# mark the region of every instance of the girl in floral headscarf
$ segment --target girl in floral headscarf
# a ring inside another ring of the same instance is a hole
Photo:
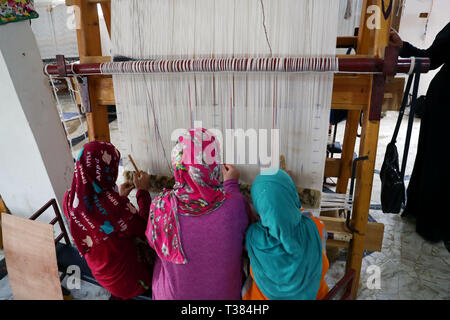
[[[134,178],[134,185],[130,183],[124,183],[119,188],[119,192],[115,192],[120,156],[119,151],[110,143],[98,141],[94,141],[85,145],[77,160],[71,189],[65,193],[63,206],[65,214],[69,221],[71,234],[80,253],[84,257],[96,280],[116,298],[127,299],[137,296],[147,291],[151,285],[151,268],[139,254],[135,242],[135,237],[144,237],[147,216],[151,201],[150,195],[148,191],[149,179],[148,174],[142,172]],[[134,187],[139,189],[136,195],[139,207],[139,211],[131,204],[127,196]]]
[[[242,283],[242,256],[245,231],[248,225],[249,207],[247,201],[240,193],[238,181],[239,173],[237,169],[228,165],[220,166],[218,162],[219,146],[214,136],[208,130],[195,128],[188,131],[180,137],[172,152],[172,158],[175,182],[173,189],[165,190],[155,198],[151,205],[146,235],[150,244],[155,250],[158,256],[156,260],[153,275],[152,291],[154,299],[187,299],[191,300],[204,299],[240,299],[240,291]],[[219,179],[221,170],[223,171],[224,181],[222,186]]]

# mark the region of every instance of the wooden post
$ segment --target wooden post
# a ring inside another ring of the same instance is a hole
[[[97,3],[88,1],[74,0],[70,1],[66,0],[66,5],[76,5],[74,12],[77,23],[77,35],[80,63],[85,63],[92,62],[92,56],[102,56],[99,22],[97,7]],[[110,142],[110,137],[107,106],[98,104],[96,96],[96,77],[90,76],[88,81],[90,104],[90,113],[86,111],[89,141],[100,140]],[[108,11],[108,3],[102,3],[102,8],[106,8],[108,17],[105,15],[105,21],[109,21],[109,26],[108,30],[110,30],[110,11]]]
[[[354,197],[353,212],[351,226],[359,232],[354,234],[348,250],[346,270],[354,269],[356,272],[353,291],[352,289],[353,300],[357,294],[364,250],[364,246],[366,239],[366,231],[370,206],[373,179],[376,157],[380,121],[370,121],[370,112],[369,108],[363,111],[362,129],[361,136],[359,155],[362,156],[368,155],[368,159],[359,163],[356,174],[356,181]],[[372,94],[375,86],[378,85],[373,77],[371,80],[372,86]]]
[[[108,31],[110,38],[111,36],[111,5],[110,1],[106,1],[108,2],[101,2],[101,6],[103,14]]]
[[[351,177],[351,171],[357,133],[360,117],[361,112],[358,110],[348,110],[347,113],[346,125],[345,130],[343,142],[343,147],[342,151],[340,172],[337,183],[336,188],[336,193],[340,193],[344,194],[347,192],[348,182]]]
[[[393,11],[391,27],[398,32],[400,27],[402,12],[403,8],[402,4],[402,0],[395,0]]]
[[[2,212],[3,213],[9,213],[9,212],[0,194],[0,216]],[[3,249],[2,230],[1,225],[1,215],[0,217],[0,249]]]
[[[352,292],[352,299],[356,298],[358,289],[366,234],[371,197],[379,130],[379,116],[383,99],[384,83],[384,75],[370,75],[371,90],[367,102],[367,107],[363,111],[362,131],[361,134],[359,156],[368,156],[368,159],[361,162],[358,166],[356,174],[356,181],[354,197],[353,212],[351,223],[352,227],[359,231],[359,234],[354,232],[347,256],[346,270],[354,269],[356,274]],[[384,57],[385,49],[389,42],[389,34],[394,0],[384,1],[384,8],[381,0],[364,0],[358,37],[358,44],[357,53],[379,57]]]
[[[389,29],[390,29],[392,13],[394,9],[393,6],[394,0],[384,0],[384,7],[382,4],[382,0],[364,0],[362,8],[360,24],[358,38],[357,53],[378,57],[384,57],[384,51],[389,41]]]

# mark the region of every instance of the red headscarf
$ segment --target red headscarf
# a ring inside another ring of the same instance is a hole
[[[127,224],[138,212],[134,206],[130,203],[128,198],[120,196],[115,190],[120,158],[120,153],[112,144],[100,141],[94,141],[84,145],[77,160],[71,189],[68,194],[67,203],[71,234],[81,255],[85,254],[93,247],[101,243],[114,235],[121,237],[128,237]]]

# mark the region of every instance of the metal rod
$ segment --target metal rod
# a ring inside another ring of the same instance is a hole
[[[346,273],[346,274],[329,292],[324,299],[325,300],[331,300],[336,297],[339,292],[345,289],[344,293],[340,300],[349,300],[351,296],[351,293],[355,276],[355,272],[352,268],[350,271]]]
[[[59,226],[63,236],[66,243],[66,245],[70,245],[70,239],[60,212],[57,204],[55,199],[53,199],[52,205],[56,216],[58,219]]]
[[[289,58],[244,58],[222,59],[218,58],[204,59],[189,59],[147,60],[103,63],[71,64],[66,64],[66,74],[70,76],[130,73],[171,72],[322,72],[327,72],[376,73],[382,73],[384,69],[385,60],[378,58],[364,58],[360,57],[350,58],[339,58],[337,62],[336,71],[329,70],[329,66],[331,58],[324,57],[312,58],[293,57]],[[410,70],[412,59],[406,58],[404,59],[398,59],[395,72],[400,73],[408,73]],[[44,74],[51,76],[59,77],[58,65],[52,64],[48,64],[44,66]],[[308,63],[314,62],[314,66],[294,66],[290,64],[293,61],[298,61],[298,59],[309,59]],[[427,73],[430,67],[430,59],[426,58],[421,58],[422,64],[422,72]],[[114,66],[116,71],[112,72],[101,71],[109,68],[107,66]],[[130,65],[142,67],[137,71],[135,67],[125,70],[125,67]],[[250,61],[254,61],[253,68],[247,68]],[[199,71],[194,68],[201,68]],[[261,65],[262,60],[265,64]],[[229,64],[225,64],[227,60]]]
[[[55,213],[55,218],[51,220],[49,224],[54,225],[57,221],[59,225],[61,230],[61,234],[60,235],[57,239],[59,240],[55,242],[55,243],[62,239],[64,237],[66,244],[70,244],[70,240],[61,215],[56,201],[54,198],[50,200],[35,213],[28,219],[33,220],[35,220],[44,212],[51,206],[52,206]]]
[[[33,220],[35,220],[45,211],[52,205],[54,201],[56,201],[55,199],[51,199],[37,211],[28,219]]]
[[[57,222],[59,221],[58,217],[55,217],[54,219],[49,222],[49,224],[53,225]]]

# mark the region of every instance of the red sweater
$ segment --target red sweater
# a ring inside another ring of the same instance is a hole
[[[147,290],[141,283],[150,289],[152,281],[152,272],[151,268],[139,259],[137,248],[135,244],[135,237],[142,237],[144,240],[148,214],[151,202],[151,198],[148,191],[138,190],[136,195],[139,208],[139,215],[128,223],[128,227],[134,237],[124,238],[112,237],[102,243],[92,248],[85,256],[86,261],[93,275],[100,285],[106,289],[113,295],[122,299],[130,299],[145,292]],[[68,192],[66,192],[63,205],[65,215],[68,217],[67,198]]]

